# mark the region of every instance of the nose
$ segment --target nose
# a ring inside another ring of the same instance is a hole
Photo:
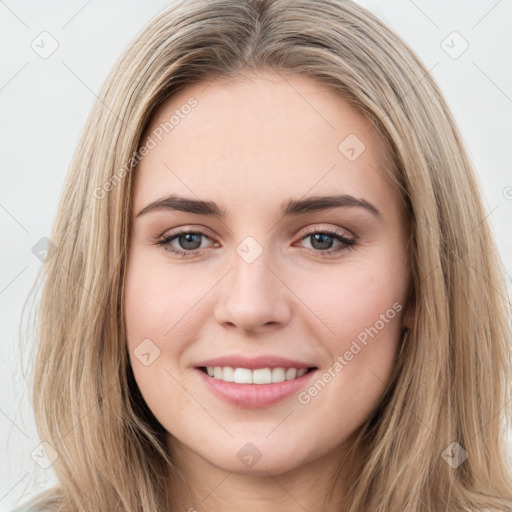
[[[234,262],[234,266],[222,282],[215,310],[215,317],[219,324],[233,328],[238,328],[245,334],[263,332],[281,327],[289,322],[291,311],[290,299],[292,294],[285,284],[284,276],[280,276],[279,272],[269,266],[265,251],[256,260],[250,263],[237,255]]]

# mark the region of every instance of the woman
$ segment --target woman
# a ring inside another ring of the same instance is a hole
[[[51,239],[57,248],[45,264],[38,357],[34,377],[34,406],[40,437],[47,445],[59,483],[30,504],[37,509],[68,511],[242,510],[413,511],[512,510],[512,489],[504,441],[504,422],[510,420],[510,330],[500,263],[470,162],[452,117],[432,77],[410,49],[371,13],[348,1],[189,1],[175,3],[151,22],[128,49],[111,74],[91,114],[74,159]]]

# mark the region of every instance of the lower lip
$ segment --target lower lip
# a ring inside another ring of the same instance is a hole
[[[236,406],[247,408],[261,408],[266,407],[278,402],[291,395],[300,391],[310,380],[317,370],[310,371],[298,378],[288,381],[284,381],[279,383],[261,384],[245,384],[231,383],[211,377],[201,370],[196,369],[202,379],[209,388],[213,394]]]

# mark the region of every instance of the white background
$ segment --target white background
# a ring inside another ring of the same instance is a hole
[[[75,146],[97,94],[107,74],[126,46],[151,18],[168,5],[169,1],[99,0],[24,1],[0,0],[0,106],[0,150],[2,167],[0,193],[1,266],[0,271],[1,342],[0,347],[0,510],[9,510],[17,499],[47,485],[54,478],[51,468],[43,470],[31,459],[31,453],[40,443],[34,426],[27,386],[21,367],[20,335],[21,310],[41,263],[31,250],[42,237],[48,236],[56,213],[56,207]],[[477,170],[486,202],[489,219],[508,273],[507,280],[510,289],[512,270],[512,238],[510,231],[512,216],[512,155],[510,151],[512,124],[511,0],[394,0],[372,1],[360,0],[360,4],[370,9],[402,36],[418,54],[439,84],[455,115]],[[58,43],[58,49],[47,59],[41,58],[30,46],[46,30]],[[452,46],[451,53],[458,52],[464,42],[458,35],[448,37],[455,30],[470,46],[456,60],[446,53],[446,46]]]

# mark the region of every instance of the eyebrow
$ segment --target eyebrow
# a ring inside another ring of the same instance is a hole
[[[371,213],[381,221],[382,215],[378,209],[372,204],[364,199],[361,199],[345,194],[340,195],[324,196],[315,196],[304,199],[291,199],[285,202],[281,206],[281,214],[285,217],[297,216],[303,214],[316,211],[321,211],[334,208],[345,208],[354,207],[361,208]],[[181,211],[195,214],[215,217],[221,219],[225,218],[227,214],[226,210],[219,207],[215,202],[183,197],[173,194],[171,194],[148,204],[137,214],[137,217],[152,211],[171,210]]]

